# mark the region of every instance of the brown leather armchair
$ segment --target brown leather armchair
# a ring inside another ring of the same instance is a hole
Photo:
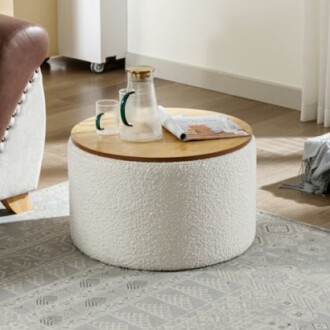
[[[40,26],[8,16],[0,15],[0,141],[0,200],[7,208],[16,213],[27,211],[32,206],[29,197],[29,192],[37,187],[40,173],[45,137],[45,101],[40,66],[47,56],[48,40],[47,32]]]

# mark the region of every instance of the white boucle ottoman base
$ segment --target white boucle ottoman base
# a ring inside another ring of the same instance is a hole
[[[239,255],[249,248],[255,237],[256,219],[256,150],[254,137],[247,146],[225,155],[198,160],[175,162],[148,162],[126,161],[103,157],[88,153],[78,148],[70,141],[68,147],[68,159],[70,202],[70,228],[73,242],[82,252],[95,259],[116,266],[147,270],[181,270],[206,266],[228,260]]]

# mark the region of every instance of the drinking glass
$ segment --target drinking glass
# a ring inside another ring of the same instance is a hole
[[[119,90],[119,101],[120,103],[123,97],[127,92],[127,88],[123,88]]]
[[[115,135],[119,133],[119,104],[118,100],[112,99],[104,99],[96,101],[96,122],[95,120],[96,130],[97,134],[104,135]]]

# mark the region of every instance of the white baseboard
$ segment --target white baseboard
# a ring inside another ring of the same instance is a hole
[[[177,82],[216,91],[263,102],[293,109],[300,110],[301,104],[301,89],[255,79],[240,76],[209,69],[202,68],[184,64],[132,53],[126,53],[126,65],[144,64],[148,64],[156,67],[155,76],[159,78]]]

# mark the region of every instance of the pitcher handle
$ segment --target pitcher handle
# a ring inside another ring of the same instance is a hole
[[[120,111],[122,122],[127,126],[131,127],[134,125],[129,124],[127,121],[125,110],[126,110],[126,105],[127,99],[128,99],[130,95],[135,93],[135,91],[131,91],[131,92],[126,93],[123,97],[121,101]]]

